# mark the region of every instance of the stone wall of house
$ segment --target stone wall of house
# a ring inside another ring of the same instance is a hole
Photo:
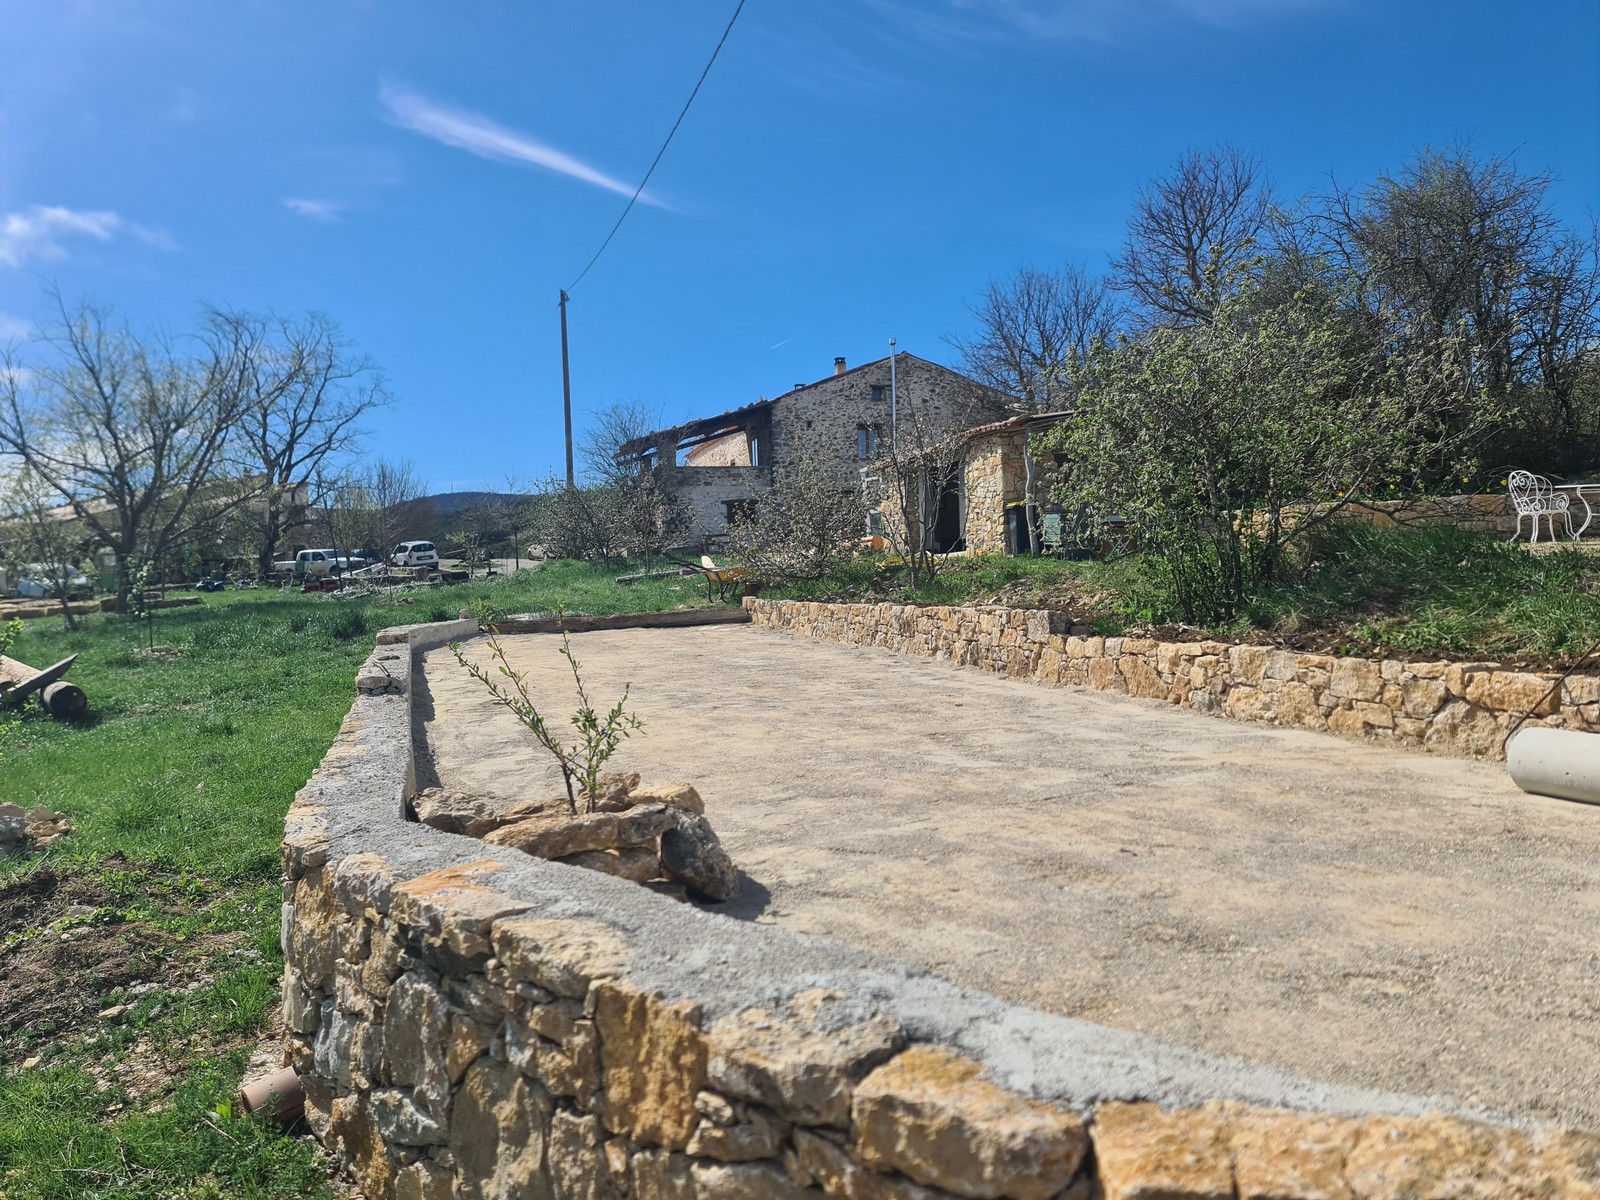
[[[697,466],[675,468],[662,484],[671,490],[677,506],[671,531],[673,539],[691,543],[699,542],[707,536],[725,533],[728,529],[727,508],[728,501],[746,501],[755,499],[771,488],[771,472],[768,467],[732,466]]]
[[[1590,1197],[1600,1185],[1600,1137],[1555,1129],[1532,1133],[1463,1115],[1439,1115],[1420,1099],[1330,1088],[1131,1035],[1022,1009],[827,941],[700,911],[624,881],[419,825],[405,818],[413,783],[410,700],[416,652],[474,632],[470,622],[388,631],[359,676],[358,693],[337,740],[290,810],[283,847],[286,1057],[302,1076],[310,1125],[371,1200],[625,1200],[1074,1200],[1177,1196],[1206,1200],[1391,1200],[1420,1195]]]
[[[772,410],[772,464],[783,464],[809,452],[839,466],[841,486],[859,485],[858,430],[864,425],[877,427],[883,450],[887,449],[892,420],[890,366],[887,358],[798,388],[775,399]],[[1005,397],[955,372],[912,355],[897,355],[894,387],[902,432],[915,421],[940,434],[991,420],[1001,412]]]
[[[1533,711],[1525,724],[1600,732],[1600,675],[1571,675],[1551,694],[1556,674],[1503,669],[1493,662],[1414,662],[1320,655],[1211,641],[1167,642],[1145,638],[1088,636],[1056,612],[998,607],[921,607],[886,604],[829,604],[749,598],[744,602],[755,624],[838,642],[879,646],[922,657],[942,659],[1048,685],[1072,685],[1168,702],[1204,713],[1398,743],[1467,756],[1503,758],[1507,729],[1521,713]]]
[[[963,465],[963,486],[965,497],[965,528],[966,550],[978,554],[1000,554],[1006,552],[1005,505],[1023,499],[1026,488],[1026,468],[1027,434],[1019,430],[985,436],[972,442]]]

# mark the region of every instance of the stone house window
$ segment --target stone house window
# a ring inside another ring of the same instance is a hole
[[[756,513],[756,500],[747,498],[723,501],[725,512],[726,524],[731,527],[737,524],[754,520]]]
[[[856,457],[858,461],[872,461],[878,458],[879,442],[879,427],[862,424],[857,427],[857,448]]]

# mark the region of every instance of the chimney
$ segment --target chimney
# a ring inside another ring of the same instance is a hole
[[[834,372],[836,376],[844,374],[847,370],[846,359],[844,356],[836,356],[834,362]]]

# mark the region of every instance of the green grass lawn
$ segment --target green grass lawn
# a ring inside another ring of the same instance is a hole
[[[1445,529],[1383,531],[1357,525],[1328,531],[1294,556],[1282,578],[1259,589],[1234,620],[1184,634],[1271,641],[1321,652],[1565,664],[1600,638],[1600,556],[1565,547],[1537,556],[1500,538]],[[870,556],[846,565],[823,579],[799,582],[765,592],[772,597],[949,604],[993,603],[1063,609],[1101,635],[1175,624],[1177,615],[1163,608],[1137,555],[1111,562],[992,557],[948,559],[933,582],[910,592],[903,567],[886,569]]]
[[[498,613],[659,611],[705,604],[704,584],[694,577],[615,585],[612,570],[561,562],[514,576],[381,598],[252,591],[211,594],[197,607],[160,610],[150,630],[126,616],[94,613],[71,632],[59,616],[29,621],[11,654],[40,667],[77,652],[70,678],[87,690],[92,718],[80,726],[58,725],[31,703],[6,742],[0,799],[64,811],[77,831],[44,855],[0,862],[0,1195],[12,1200],[107,1197],[294,1197],[332,1194],[322,1157],[308,1138],[280,1136],[233,1112],[231,1100],[252,1047],[263,1039],[278,999],[279,840],[287,807],[331,742],[353,696],[353,674],[382,627],[451,618],[481,598]]]

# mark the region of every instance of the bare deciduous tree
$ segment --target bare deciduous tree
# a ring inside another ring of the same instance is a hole
[[[1272,213],[1271,192],[1257,158],[1225,145],[1210,150],[1185,153],[1170,173],[1143,186],[1137,196],[1122,251],[1114,261],[1118,286],[1135,298],[1145,325],[1189,325],[1208,321],[1227,295],[1229,286],[1241,278],[1243,266],[1258,253],[1258,244],[1269,229]]]
[[[965,371],[973,377],[1043,410],[1069,402],[1082,385],[1082,373],[1095,347],[1111,340],[1123,321],[1122,305],[1109,283],[1075,264],[1054,271],[1022,268],[1006,281],[991,281],[981,301],[968,307],[979,324],[975,335],[948,339],[963,355]]]
[[[230,363],[242,413],[229,438],[227,461],[234,478],[253,495],[238,525],[249,525],[258,571],[267,573],[284,535],[303,521],[307,507],[320,507],[325,499],[311,490],[317,481],[326,477],[323,467],[351,451],[362,433],[358,424],[364,415],[388,401],[381,376],[369,359],[358,354],[330,320],[317,314],[295,320],[212,308],[205,316],[206,335],[216,359]]]
[[[46,488],[69,504],[88,535],[115,554],[119,602],[127,599],[130,563],[138,558],[156,559],[199,527],[216,522],[219,511],[243,502],[245,496],[217,488],[225,444],[241,413],[241,398],[233,382],[233,364],[208,347],[191,357],[179,354],[160,339],[137,337],[106,308],[90,303],[71,310],[57,297],[58,320],[42,334],[47,353],[25,373],[12,361],[0,373],[0,447],[15,455]]]

